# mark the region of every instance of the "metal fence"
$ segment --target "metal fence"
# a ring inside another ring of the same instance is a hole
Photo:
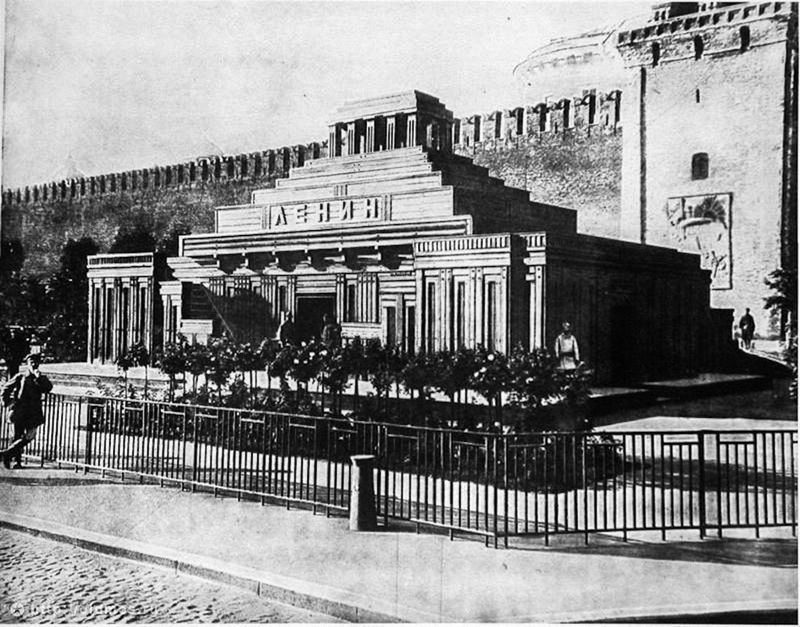
[[[376,455],[375,489],[379,516],[410,521],[484,536],[487,542],[522,535],[542,535],[546,543],[553,534],[580,533],[588,540],[591,533],[654,530],[666,537],[667,530],[697,529],[701,536],[737,527],[761,528],[788,525],[796,532],[796,431],[780,430],[497,434],[459,431],[149,401],[51,395],[46,400],[47,421],[25,453],[50,462],[180,485],[184,489],[234,494],[240,497],[309,505],[329,512],[349,509],[351,454]]]

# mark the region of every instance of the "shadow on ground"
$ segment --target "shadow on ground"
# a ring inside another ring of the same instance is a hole
[[[752,539],[730,538],[690,541],[647,542],[639,540],[629,540],[625,542],[620,538],[594,534],[590,536],[590,545],[584,545],[583,536],[562,537],[552,538],[550,547],[544,547],[542,539],[514,538],[510,540],[509,549],[536,551],[553,551],[574,554],[588,554],[663,560],[729,564],[734,565],[768,566],[782,568],[796,568],[798,563],[797,538],[775,539]]]
[[[667,400],[646,406],[607,411],[593,417],[594,426],[606,426],[639,419],[666,415],[671,416],[694,418],[741,418],[796,421],[798,417],[798,403],[775,398],[771,389],[762,391],[723,395],[691,400]]]
[[[111,483],[109,480],[100,478],[86,478],[79,476],[35,476],[33,475],[25,476],[25,469],[0,474],[0,483],[23,486],[53,486],[58,487],[100,485],[107,485]]]

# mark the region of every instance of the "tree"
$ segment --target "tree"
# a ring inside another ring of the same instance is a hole
[[[490,412],[494,407],[494,420],[495,426],[502,426],[502,393],[510,389],[511,375],[507,356],[497,351],[490,351],[482,347],[476,351],[476,369],[470,379],[470,384],[473,389],[487,400]]]
[[[14,275],[19,274],[24,264],[25,258],[25,254],[23,246],[19,239],[3,239],[0,243],[0,281],[4,281]]]
[[[784,338],[797,332],[797,270],[780,268],[770,273],[764,282],[774,293],[764,299],[764,308],[781,318],[781,332]]]
[[[114,239],[109,249],[109,253],[124,253],[153,252],[156,248],[156,241],[152,229],[142,224],[130,224],[121,226],[118,230]]]
[[[187,364],[186,355],[187,343],[184,337],[180,336],[179,341],[165,344],[159,353],[156,359],[156,363],[162,372],[168,376],[170,382],[169,397],[170,402],[174,400],[175,382],[176,376],[187,372]]]
[[[49,339],[47,350],[51,357],[59,361],[81,361],[85,359],[87,347],[88,299],[87,257],[100,251],[97,245],[89,236],[78,240],[69,240],[62,249],[59,271],[46,280],[46,289],[51,315],[47,323]]]

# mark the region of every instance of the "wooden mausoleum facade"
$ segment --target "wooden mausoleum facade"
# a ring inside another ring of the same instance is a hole
[[[214,232],[181,237],[180,256],[167,259],[167,277],[162,281],[152,255],[99,255],[89,259],[90,299],[89,361],[110,362],[131,343],[142,341],[151,348],[182,335],[199,342],[216,333],[227,333],[241,341],[257,341],[274,335],[284,313],[293,313],[299,338],[319,336],[324,313],[334,314],[346,337],[376,338],[409,351],[450,350],[477,344],[505,352],[518,343],[530,348],[552,345],[563,320],[571,322],[585,358],[595,369],[598,383],[687,374],[708,367],[715,343],[709,339],[720,327],[709,305],[709,272],[701,269],[698,256],[667,249],[578,234],[575,210],[532,202],[527,191],[511,188],[468,159],[451,153],[452,113],[434,97],[416,91],[346,104],[329,127],[330,157],[308,161],[272,188],[254,191],[249,205],[217,207]]]

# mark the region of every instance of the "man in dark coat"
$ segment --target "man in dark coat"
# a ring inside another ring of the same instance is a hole
[[[750,309],[746,307],[746,311],[739,321],[739,325],[742,341],[745,349],[749,351],[752,347],[752,343],[755,327],[755,323],[754,319],[750,313]]]
[[[45,422],[42,404],[42,395],[51,391],[52,385],[48,378],[39,371],[39,367],[41,359],[39,354],[30,354],[26,357],[27,371],[19,373],[10,379],[3,388],[2,393],[3,404],[9,408],[8,417],[14,426],[14,439],[11,445],[1,453],[4,467],[10,468],[11,460],[15,461],[15,468],[21,468],[21,455],[23,450],[35,437],[37,428]]]

